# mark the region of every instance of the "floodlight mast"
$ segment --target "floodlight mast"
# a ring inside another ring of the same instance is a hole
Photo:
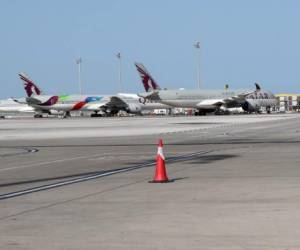
[[[76,60],[76,64],[78,65],[78,80],[79,94],[82,95],[82,87],[81,72],[81,65],[82,61],[81,57]]]
[[[196,61],[197,59],[197,85],[199,89],[201,88],[201,84],[200,71],[200,47],[201,49],[200,44],[200,42],[199,41],[195,43],[194,46],[196,49],[197,57]]]
[[[118,73],[119,85],[119,89],[121,93],[122,91],[122,59],[121,52],[119,52],[116,54],[116,58],[117,57],[119,61]]]

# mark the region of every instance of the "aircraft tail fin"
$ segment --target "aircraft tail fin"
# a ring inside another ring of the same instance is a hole
[[[149,92],[155,90],[160,90],[160,87],[155,81],[145,67],[142,63],[135,63],[135,65],[140,76],[143,84],[146,91],[147,92]]]
[[[261,89],[260,85],[257,83],[255,83],[256,91],[260,91]]]
[[[23,83],[25,91],[27,95],[27,97],[31,97],[37,95],[41,95],[42,92],[38,86],[27,76],[23,73],[20,73],[19,76]]]

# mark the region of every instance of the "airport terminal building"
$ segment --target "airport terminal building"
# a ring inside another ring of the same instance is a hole
[[[290,94],[285,93],[281,94],[276,94],[276,95],[278,102],[278,107],[279,111],[298,111],[299,113],[300,105],[300,93],[298,94]]]

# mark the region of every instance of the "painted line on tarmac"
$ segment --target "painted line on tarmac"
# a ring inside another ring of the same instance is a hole
[[[83,159],[87,157],[83,156],[80,156],[82,157],[76,157],[64,159],[53,160],[53,161],[42,162],[26,165],[17,166],[1,169],[0,170],[1,171],[5,171],[9,170],[18,169],[34,167],[38,166],[47,165],[51,164],[56,163],[67,161],[77,160],[79,159]]]
[[[39,150],[35,148],[29,148],[13,147],[1,147],[2,150],[4,148],[11,149],[24,150],[20,152],[10,153],[0,154],[0,158],[15,156],[29,154],[38,152]]]
[[[43,162],[40,162],[26,165],[16,166],[11,167],[7,168],[0,169],[0,173],[2,171],[5,171],[17,169],[27,168],[40,166],[53,164],[54,163],[58,163],[68,161],[72,161],[82,159],[87,159],[87,158],[100,156],[100,154],[93,154],[95,155],[85,156],[81,156],[69,158],[55,160]]]
[[[58,182],[51,184],[44,185],[27,189],[22,190],[3,194],[0,194],[0,200],[8,199],[33,193],[41,191],[43,191],[60,187],[86,181],[113,175],[121,173],[128,172],[146,167],[154,166],[156,164],[155,160],[150,162],[144,163],[129,167],[100,173],[81,177],[65,181]],[[204,155],[208,153],[213,152],[213,150],[209,150],[211,151],[206,151],[198,152],[190,154],[177,156],[166,159],[167,164],[168,163],[173,163],[177,162],[190,160],[194,158],[192,157]]]

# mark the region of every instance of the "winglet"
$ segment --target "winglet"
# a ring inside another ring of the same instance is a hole
[[[260,85],[257,83],[255,83],[256,91],[260,91],[261,89]]]
[[[19,73],[19,76],[22,81],[24,85],[24,88],[28,97],[30,97],[36,95],[41,95],[42,92],[32,80],[27,76],[23,73]]]
[[[19,99],[12,97],[11,96],[11,100],[12,100],[17,103],[22,104],[27,104],[27,102],[19,100]]]
[[[135,63],[135,65],[140,76],[143,84],[146,91],[147,92],[149,92],[155,90],[160,90],[160,88],[158,84],[155,81],[147,70],[142,63]]]
[[[19,100],[13,97],[10,97],[14,102],[19,103],[20,103]]]

